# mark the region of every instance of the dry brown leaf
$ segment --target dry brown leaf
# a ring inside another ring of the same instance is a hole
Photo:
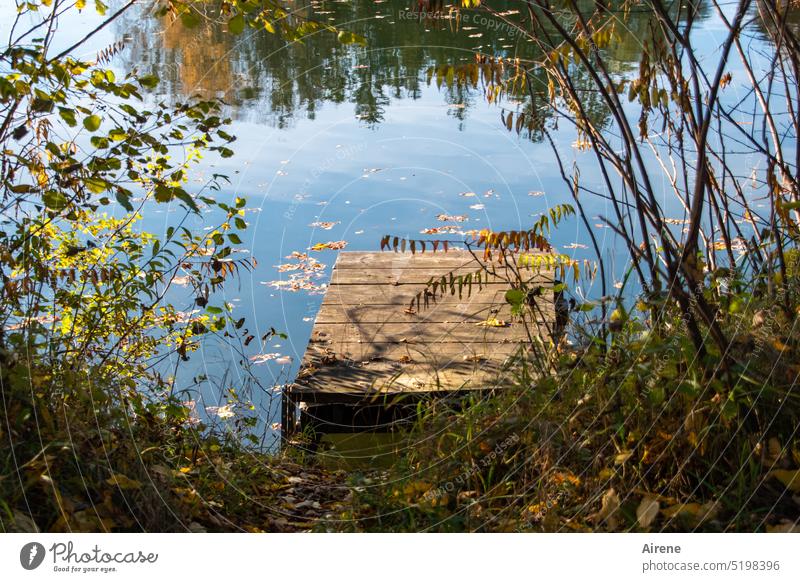
[[[652,497],[647,496],[642,498],[640,503],[636,510],[637,520],[639,524],[643,529],[647,529],[652,523],[658,515],[660,509],[660,505],[659,501]]]
[[[40,531],[34,520],[30,516],[23,513],[18,510],[13,510],[13,522],[12,531],[23,533],[39,533]]]
[[[611,531],[616,529],[618,524],[618,520],[615,514],[619,509],[621,502],[619,497],[614,488],[610,488],[603,494],[600,511],[593,516],[593,521],[598,524],[605,521]]]

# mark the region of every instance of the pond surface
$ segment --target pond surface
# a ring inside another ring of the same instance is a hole
[[[566,124],[556,128],[544,102],[513,95],[487,101],[485,78],[469,79],[476,53],[508,57],[535,58],[530,43],[513,29],[480,13],[466,13],[457,26],[451,19],[418,17],[416,0],[345,0],[309,3],[305,14],[364,35],[367,46],[343,45],[330,33],[318,33],[301,43],[288,44],[274,35],[252,31],[234,37],[212,22],[190,30],[175,22],[148,16],[144,8],[128,14],[93,40],[93,50],[123,41],[110,66],[156,73],[162,79],[155,98],[178,102],[192,95],[223,98],[229,105],[236,155],[228,160],[204,160],[201,173],[221,172],[231,177],[230,189],[222,195],[247,197],[249,226],[241,250],[258,259],[258,269],[226,287],[225,296],[258,338],[272,327],[288,335],[262,346],[254,342],[243,351],[259,381],[252,396],[266,428],[276,421],[279,408],[274,387],[291,380],[302,357],[337,251],[310,251],[317,242],[346,241],[346,250],[377,250],[383,234],[421,238],[426,229],[447,227],[459,231],[487,228],[503,230],[527,228],[548,207],[571,200],[541,127],[548,123],[565,163],[582,162],[582,180],[595,180],[590,154],[572,147],[575,136]],[[227,388],[241,386],[247,378],[235,363],[244,357],[229,345],[209,345],[188,364],[187,377],[204,373],[200,397],[204,407],[223,403]],[[642,39],[649,33],[649,12],[632,13],[620,41],[609,48],[619,74],[637,70]],[[603,198],[584,201],[610,268],[611,287],[625,270],[625,255],[599,217],[613,214]],[[578,259],[591,258],[588,233],[573,219],[552,235],[556,248]],[[713,57],[723,33],[710,8],[701,3],[703,46]],[[144,227],[160,233],[181,214],[178,208],[158,207],[145,217]],[[80,37],[96,17],[88,13],[62,23],[64,45]],[[301,263],[292,253],[307,253],[322,266],[313,271],[288,269]],[[507,130],[508,113],[516,120],[522,111],[526,122]],[[578,295],[598,296],[597,282],[593,288],[577,288]],[[665,190],[665,205],[681,215],[680,209]],[[211,228],[202,217],[193,219],[193,228]],[[521,2],[507,2],[509,11],[520,8]]]

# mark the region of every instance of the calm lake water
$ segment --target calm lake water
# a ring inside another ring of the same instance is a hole
[[[150,17],[141,6],[95,37],[87,54],[122,40],[123,45],[110,67],[156,73],[163,81],[152,98],[176,102],[193,95],[224,98],[234,121],[229,133],[238,136],[233,159],[205,159],[197,182],[215,171],[230,175],[231,187],[222,196],[242,195],[248,199],[250,225],[241,249],[258,260],[258,269],[226,287],[225,298],[258,338],[273,327],[288,335],[263,346],[253,342],[244,352],[259,383],[253,385],[235,363],[243,359],[237,350],[225,345],[209,345],[184,368],[185,379],[204,373],[198,397],[202,407],[223,404],[227,388],[250,385],[267,429],[278,417],[278,395],[273,388],[292,379],[304,350],[337,251],[308,251],[316,243],[346,240],[347,250],[377,250],[382,234],[420,238],[423,230],[455,224],[460,229],[525,229],[547,207],[570,201],[549,144],[542,141],[540,123],[549,125],[566,164],[579,161],[584,182],[596,180],[591,155],[571,147],[575,137],[566,123],[556,129],[543,100],[505,98],[489,104],[480,83],[474,89],[430,73],[437,66],[473,63],[477,52],[500,56],[534,57],[530,43],[510,29],[480,13],[467,13],[457,29],[444,19],[417,20],[412,13],[417,0],[344,0],[310,3],[307,14],[366,36],[367,46],[341,45],[331,33],[319,33],[302,43],[288,44],[274,35],[250,31],[232,38],[221,25],[209,24],[190,30],[177,23]],[[618,74],[636,70],[651,15],[644,10],[632,15],[622,42],[610,48]],[[599,217],[613,214],[602,198],[583,200],[608,263],[610,288],[625,269],[625,257]],[[578,259],[591,258],[589,236],[575,220],[566,222],[552,237],[556,247]],[[711,8],[701,3],[702,25],[696,27],[707,55],[714,57],[724,33]],[[81,36],[98,18],[89,12],[63,20],[59,33],[64,47]],[[180,209],[157,206],[145,218],[143,227],[160,233],[181,214]],[[302,271],[282,271],[279,266],[299,262],[290,255],[305,252],[326,266],[305,278]],[[538,119],[518,132],[507,130],[504,121],[509,111]],[[209,228],[214,217],[191,218],[193,229]],[[663,205],[683,215],[665,186]],[[597,297],[600,285],[576,289],[577,294]],[[7,29],[12,10],[3,9],[3,26]],[[461,222],[438,220],[439,215],[457,216]],[[176,295],[190,310],[191,302],[176,290]],[[757,29],[747,42],[761,43]],[[738,62],[732,62],[731,70],[737,80]],[[522,3],[506,2],[511,11]]]

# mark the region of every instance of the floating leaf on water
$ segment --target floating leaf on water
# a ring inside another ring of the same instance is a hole
[[[309,226],[313,228],[319,228],[325,230],[330,230],[336,225],[340,223],[339,221],[332,222],[322,221],[317,221],[310,224]]]
[[[339,250],[344,249],[347,245],[347,241],[342,240],[338,241],[331,241],[323,243],[318,243],[312,246],[309,250],[313,251],[330,250]]]
[[[455,222],[459,223],[469,221],[468,216],[464,215],[450,215],[442,213],[436,216],[437,220],[444,222]]]
[[[253,364],[258,365],[263,364],[267,362],[272,360],[276,360],[281,357],[281,353],[269,353],[265,354],[260,354],[252,356],[249,359]]]

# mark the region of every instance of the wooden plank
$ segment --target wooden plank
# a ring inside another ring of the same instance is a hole
[[[399,270],[430,269],[452,269],[462,267],[467,268],[472,266],[479,267],[472,254],[465,250],[452,249],[447,252],[439,251],[434,253],[429,251],[424,253],[419,252],[415,254],[389,251],[379,252],[344,252],[340,253],[336,263],[336,269],[380,269],[391,268]],[[493,261],[484,262],[481,250],[475,253],[482,263],[500,270],[505,266],[496,260],[496,252]],[[526,265],[520,268],[532,272],[532,267]]]
[[[379,252],[352,252],[340,253],[336,265],[339,269],[355,269],[396,268],[401,270],[414,269],[430,269],[434,267],[449,268],[455,268],[475,263],[473,256],[468,251],[454,250],[446,252],[428,252],[415,254],[389,251]]]
[[[391,305],[407,307],[418,294],[424,291],[424,285],[397,285],[355,284],[329,286],[322,304],[357,305]],[[486,286],[481,290],[474,287],[471,295],[467,289],[463,289],[461,295],[447,293],[436,298],[436,304],[504,304],[507,287],[499,285]],[[430,306],[434,303],[433,298],[429,298]]]
[[[402,393],[435,392],[439,391],[494,388],[506,385],[512,380],[503,367],[503,361],[494,353],[492,357],[469,359],[455,357],[448,360],[431,360],[424,359],[399,362],[386,359],[358,362],[336,362],[324,364],[318,362],[318,366],[308,365],[292,388],[292,393],[301,395],[317,392],[320,385],[326,386],[325,393],[359,395],[365,398],[388,397]],[[507,354],[512,355],[516,351],[508,349]]]
[[[481,303],[432,303],[428,308],[410,311],[407,305],[400,306],[374,305],[365,304],[357,305],[347,305],[332,303],[323,303],[316,317],[315,324],[334,323],[382,323],[423,322],[436,323],[462,321],[469,322],[485,321],[489,317],[495,317],[506,320],[511,318],[510,307],[506,302],[501,304]]]
[[[401,343],[411,341],[423,342],[432,345],[444,341],[467,343],[499,342],[505,340],[521,340],[529,337],[523,323],[498,320],[499,323],[506,323],[503,327],[477,324],[473,322],[460,321],[436,323],[432,322],[411,322],[367,324],[351,323],[320,323],[315,325],[311,338],[312,342],[324,341],[333,347],[341,343]]]
[[[440,281],[444,276],[446,284],[449,288],[451,272],[453,277],[453,283],[457,286],[457,277],[462,276],[464,287],[468,284],[467,276],[472,275],[472,288],[477,291],[481,286],[501,285],[507,287],[512,279],[501,272],[487,273],[473,267],[452,270],[435,268],[430,270],[419,269],[400,271],[392,269],[371,269],[367,270],[347,269],[334,269],[330,285],[365,285],[424,286],[435,281]],[[524,281],[530,284],[552,284],[552,280],[541,274],[530,272],[524,274]],[[477,277],[479,272],[481,277],[480,285]]]
[[[389,342],[355,343],[339,343],[334,347],[329,344],[314,342],[309,345],[303,364],[326,360],[353,362],[361,362],[377,360],[398,361],[430,361],[433,366],[453,360],[470,361],[479,361],[495,359],[503,359],[516,352],[520,346],[527,347],[527,341],[479,342],[464,343],[456,341],[442,342],[434,344],[412,340],[404,343]]]

